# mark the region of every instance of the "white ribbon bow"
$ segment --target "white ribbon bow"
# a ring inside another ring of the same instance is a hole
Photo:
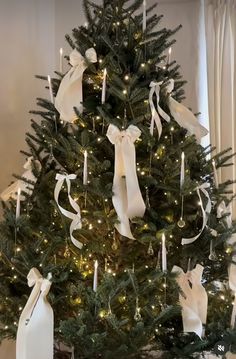
[[[232,262],[229,266],[229,285],[230,289],[234,292],[234,297],[233,308],[231,318],[231,328],[233,329],[235,325],[236,313],[236,265],[233,263]],[[232,259],[235,263],[236,261],[236,256],[233,256]]]
[[[53,311],[47,299],[47,295],[51,286],[51,281],[42,277],[40,273],[36,268],[32,268],[27,277],[29,287],[35,286],[34,287],[22,312],[20,318],[17,332],[16,347],[16,359],[53,359],[53,351],[54,341],[53,335],[54,328]]]
[[[140,137],[141,133],[138,127],[131,125],[125,130],[121,131],[114,125],[110,124],[107,132],[107,136],[111,143],[115,145],[115,164],[113,184],[113,204],[118,216],[120,223],[116,227],[120,234],[133,240],[134,238],[131,232],[129,220],[135,217],[143,217],[145,210],[145,206],[139,186],[136,168],[136,156],[134,142]]]
[[[33,190],[33,185],[28,183],[23,180],[17,180],[6,189],[2,192],[0,196],[3,201],[8,201],[10,198],[17,199],[17,195],[18,189],[20,189],[22,194],[22,192],[24,192],[30,195],[32,195],[31,194]],[[41,170],[41,165],[39,161],[34,159],[33,157],[29,157],[23,167],[26,171],[22,174],[22,177],[26,179],[28,181],[35,183],[37,180],[32,171],[32,162],[34,162],[36,166],[37,166],[39,171]],[[21,194],[21,200],[25,199],[24,195]]]
[[[201,265],[197,264],[194,270],[185,273],[180,267],[176,266],[173,267],[172,272],[175,272],[179,274],[176,280],[183,294],[183,296],[180,291],[179,299],[182,310],[182,314],[183,328],[184,332],[194,332],[201,338],[204,334],[203,324],[206,324],[207,313],[208,299],[207,293],[201,282],[203,270],[204,269]]]
[[[76,107],[80,113],[83,111],[83,104],[82,106],[83,98],[83,89],[82,84],[83,74],[87,66],[85,59],[75,48],[70,55],[70,64],[73,66],[63,78],[62,80],[55,99],[55,107],[60,114],[62,120],[69,122],[73,122],[76,116],[75,117],[74,107]],[[93,63],[97,62],[97,56],[96,52],[94,48],[91,48],[86,51],[85,56],[88,61]]]
[[[150,84],[149,101],[152,117],[151,121],[150,130],[151,135],[153,136],[154,128],[155,123],[158,131],[158,136],[160,139],[162,131],[162,126],[161,121],[159,115],[166,121],[168,122],[170,121],[170,117],[163,111],[159,105],[160,95],[160,86],[163,82],[158,82],[152,81]],[[156,94],[157,108],[156,110],[153,100],[153,99],[154,94]]]
[[[196,236],[189,238],[182,238],[182,245],[193,243],[201,234],[206,226],[208,220],[208,216],[211,212],[212,204],[211,206],[211,201],[207,190],[206,189],[211,186],[210,185],[209,183],[203,183],[202,185],[198,186],[196,190],[199,198],[199,201],[202,212],[203,219],[202,222],[202,227],[200,232]],[[204,209],[202,200],[200,192],[201,190],[207,199],[207,201],[206,208]]]
[[[71,219],[72,221],[70,227],[70,237],[73,244],[80,249],[82,248],[83,244],[74,238],[73,233],[74,230],[80,229],[82,228],[81,215],[80,207],[79,206],[71,196],[70,193],[71,188],[71,184],[70,180],[72,180],[76,179],[76,175],[74,174],[67,175],[57,174],[56,176],[56,180],[58,181],[55,187],[54,193],[54,197],[57,204],[62,214]],[[76,213],[71,212],[65,209],[60,206],[58,201],[60,192],[64,181],[66,181],[67,187],[68,197],[70,204],[75,211]]]
[[[231,202],[227,207],[224,200],[222,200],[218,206],[217,209],[217,218],[219,218],[219,219],[223,216],[225,216],[224,219],[228,228],[231,228],[232,226],[232,213]]]
[[[208,134],[208,130],[199,123],[197,119],[190,110],[183,105],[172,98],[171,93],[173,91],[174,87],[174,80],[170,79],[168,84],[166,88],[167,93],[169,93],[169,107],[171,114],[176,122],[182,127],[186,129],[190,135],[195,135],[198,142],[200,142],[200,139]]]

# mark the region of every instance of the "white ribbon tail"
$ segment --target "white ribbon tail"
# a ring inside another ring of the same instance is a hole
[[[57,175],[56,179],[58,180],[58,181],[55,187],[54,193],[54,197],[59,209],[63,215],[72,220],[71,224],[70,225],[70,237],[73,244],[80,249],[82,248],[83,244],[76,239],[73,235],[73,232],[78,229],[82,229],[81,214],[80,208],[79,206],[70,195],[70,190],[71,186],[70,179],[75,179],[76,177],[75,175],[67,176],[63,176]],[[64,180],[65,178],[67,185],[68,198],[70,203],[70,204],[75,211],[76,213],[71,212],[67,210],[60,206],[59,201],[59,194],[61,190]]]
[[[158,133],[158,137],[160,138],[162,133],[162,124],[160,119],[160,115],[165,121],[169,122],[170,121],[170,117],[163,111],[159,105],[160,95],[160,86],[162,82],[157,83],[153,81],[153,82],[150,83],[149,102],[152,116],[150,127],[150,133],[153,137],[154,129],[154,125],[156,124],[157,129]],[[154,94],[156,94],[157,109],[156,109],[154,104],[153,99]]]
[[[197,192],[199,199],[201,209],[202,213],[202,227],[200,231],[196,236],[189,238],[182,238],[182,245],[184,245],[192,243],[199,238],[203,231],[206,226],[208,219],[208,215],[210,214],[211,210],[211,201],[208,193],[205,188],[209,187],[209,184],[205,183],[204,184],[197,188]],[[200,190],[201,190],[207,199],[206,209],[204,210],[203,204],[200,192]]]

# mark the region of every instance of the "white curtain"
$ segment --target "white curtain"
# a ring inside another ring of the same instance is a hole
[[[236,0],[203,0],[203,4],[205,15],[205,27],[206,45],[207,67],[208,103],[210,130],[210,141],[212,145],[216,147],[217,152],[221,151],[232,146],[232,152],[236,152],[236,71],[235,67],[236,63]],[[233,166],[223,168],[219,173],[219,179],[223,182],[229,179],[236,180],[236,157],[233,160]],[[236,201],[233,201],[233,215],[236,219]],[[236,193],[236,185],[232,185],[233,193]]]

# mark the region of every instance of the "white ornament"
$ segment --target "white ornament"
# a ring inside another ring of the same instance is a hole
[[[57,183],[55,187],[54,193],[54,197],[59,209],[63,215],[72,220],[70,227],[70,237],[73,244],[80,249],[82,248],[83,244],[76,239],[74,238],[73,234],[74,230],[80,229],[82,228],[81,215],[80,207],[79,206],[76,202],[71,196],[70,194],[71,186],[71,182],[69,181],[76,179],[76,175],[74,174],[67,175],[57,174],[56,177]],[[59,205],[59,195],[64,182],[65,181],[67,185],[67,190],[69,202],[72,207],[75,211],[76,213],[71,212],[65,209]]]
[[[143,217],[146,208],[142,196],[139,186],[136,168],[136,155],[134,143],[140,136],[141,132],[138,127],[131,125],[124,131],[120,131],[115,125],[112,124],[108,126],[107,136],[111,143],[115,145],[115,164],[113,184],[113,204],[118,216],[120,223],[116,225],[118,232],[122,235],[131,239],[134,239],[130,228],[129,219],[136,217]]]
[[[204,335],[204,331],[203,324],[206,324],[207,313],[208,299],[207,293],[205,289],[201,284],[203,269],[204,269],[201,265],[197,264],[194,270],[185,273],[180,267],[176,266],[173,267],[172,272],[178,273],[177,282],[181,290],[179,297],[180,304],[182,308],[182,312],[183,328],[184,332],[193,332],[197,334],[200,338]]]
[[[20,194],[20,200],[25,200],[25,195],[21,192],[25,192],[30,196],[33,190],[33,184],[28,183],[23,180],[17,180],[15,182],[2,192],[0,196],[3,201],[7,201],[11,198],[17,200],[18,196],[18,190],[20,189],[21,193]],[[34,159],[33,157],[29,157],[23,167],[26,171],[22,174],[22,177],[28,181],[34,183],[38,180],[37,179],[34,175],[32,169],[32,163],[34,163],[38,170],[39,172],[41,169],[41,165],[39,161]]]
[[[34,287],[24,308],[21,314],[18,327],[16,343],[16,359],[53,359],[54,333],[54,326],[53,311],[47,299],[47,295],[51,286],[51,281],[42,277],[40,273],[36,268],[32,268],[27,277],[29,287],[35,286]]]
[[[83,74],[88,65],[86,60],[90,62],[94,63],[97,62],[97,56],[96,52],[94,48],[91,48],[86,51],[85,55],[86,59],[75,49],[74,49],[70,55],[70,64],[73,66],[63,78],[59,87],[57,95],[55,99],[55,107],[58,111],[60,113],[61,119],[67,122],[73,122],[75,116],[74,107],[76,107],[80,113],[83,111],[83,104],[82,106],[83,98],[83,88],[82,84]]]
[[[169,107],[171,114],[176,122],[182,127],[186,129],[187,130],[189,135],[195,135],[198,142],[200,142],[200,139],[208,134],[208,130],[199,123],[197,119],[190,110],[183,105],[172,98],[171,93],[173,91],[174,87],[174,80],[170,79],[166,89],[167,93],[169,93]]]

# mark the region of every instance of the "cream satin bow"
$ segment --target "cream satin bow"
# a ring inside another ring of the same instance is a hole
[[[154,127],[155,123],[158,131],[158,136],[160,139],[162,131],[162,126],[161,121],[159,115],[166,121],[168,122],[170,121],[170,117],[163,111],[159,105],[160,95],[160,85],[164,82],[158,82],[152,81],[149,86],[150,86],[149,98],[149,102],[152,116],[150,128],[150,133],[153,137]],[[156,108],[153,101],[153,97],[155,93],[156,95]]]
[[[203,183],[203,184],[197,187],[196,189],[199,199],[199,201],[202,212],[203,219],[202,220],[202,226],[201,230],[196,236],[189,238],[182,238],[182,245],[193,243],[201,234],[206,226],[208,219],[209,214],[211,213],[211,209],[212,207],[211,202],[208,191],[206,189],[210,187],[210,184],[206,183]],[[202,200],[201,196],[200,191],[204,194],[207,199],[207,201],[206,208],[204,209]]]
[[[173,267],[172,272],[178,273],[177,282],[183,294],[182,295],[180,291],[179,299],[182,309],[182,313],[183,327],[184,332],[193,332],[197,334],[200,338],[204,335],[203,324],[206,324],[207,312],[208,300],[207,293],[201,282],[203,270],[205,268],[198,264],[193,270],[186,273],[180,267],[176,266]]]
[[[33,190],[33,185],[25,182],[24,180],[17,180],[6,189],[2,192],[0,196],[3,201],[6,201],[12,198],[16,200],[17,198],[17,193],[18,189],[21,189],[21,193],[24,192],[30,195],[32,195],[31,194]],[[34,159],[33,157],[29,157],[23,167],[26,171],[22,174],[23,179],[24,178],[28,181],[35,183],[37,180],[32,171],[32,162],[34,162],[40,172],[41,168],[41,165],[39,161]],[[25,199],[24,195],[21,194],[21,200]]]
[[[69,181],[76,179],[76,175],[74,174],[67,175],[57,174],[56,177],[57,183],[55,187],[54,193],[54,197],[59,209],[60,209],[61,213],[72,220],[70,227],[70,237],[73,244],[80,249],[82,248],[83,244],[74,238],[73,233],[74,230],[80,229],[82,228],[81,215],[80,207],[79,206],[71,196],[70,194],[71,186],[71,182]],[[69,203],[75,211],[76,213],[71,212],[63,208],[59,205],[59,194],[63,184],[66,180]]]
[[[51,286],[51,281],[48,279],[44,279],[40,273],[36,268],[32,268],[27,277],[29,287],[34,287],[25,306],[21,314],[18,327],[16,345],[16,359],[29,359],[33,358],[38,359],[53,359],[53,312],[51,307],[46,298]]]
[[[232,262],[229,266],[229,285],[230,289],[234,292],[234,297],[233,308],[231,318],[231,328],[233,329],[235,325],[236,313],[236,265],[233,263]],[[233,256],[232,259],[235,263],[236,261],[236,256]]]
[[[145,206],[139,186],[136,168],[136,156],[134,142],[140,137],[141,133],[138,127],[131,125],[124,131],[120,131],[116,126],[111,124],[108,128],[107,136],[111,143],[115,145],[115,164],[113,184],[113,204],[118,216],[120,223],[116,227],[120,234],[133,240],[134,238],[131,232],[129,220],[135,217],[143,217],[145,210]]]
[[[169,107],[171,114],[176,122],[182,127],[186,129],[187,130],[189,135],[195,135],[198,142],[200,142],[201,138],[207,135],[208,134],[208,130],[199,123],[197,119],[190,110],[183,105],[172,98],[171,93],[173,91],[174,87],[174,80],[170,79],[168,84],[166,88],[167,93],[169,93]]]
[[[89,62],[93,63],[97,62],[97,56],[96,52],[94,48],[89,48],[85,54],[85,58],[75,49],[74,49],[70,55],[70,64],[73,66],[63,78],[60,85],[57,95],[55,99],[55,107],[59,112],[62,119],[67,122],[72,122],[76,117],[74,110],[75,106],[81,114],[83,110],[83,104],[82,106],[83,98],[83,88],[82,84],[83,74],[88,65],[85,59]]]
[[[222,201],[221,201],[217,208],[217,218],[219,218],[219,220],[222,216],[226,216],[224,217],[224,221],[226,222],[228,228],[231,228],[232,226],[232,215],[231,202],[227,207],[224,200]],[[226,215],[227,213],[227,217]]]

